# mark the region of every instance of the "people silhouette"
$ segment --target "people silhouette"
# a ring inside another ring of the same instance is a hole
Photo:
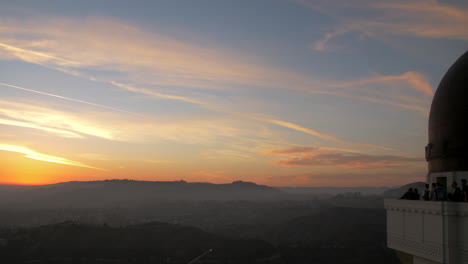
[[[428,201],[430,200],[430,195],[429,184],[425,184],[425,188],[423,192],[423,197],[422,195],[423,200]]]
[[[462,201],[462,198],[461,191],[456,182],[453,182],[451,186],[452,187],[450,193],[448,193],[448,200],[450,201],[457,202]]]

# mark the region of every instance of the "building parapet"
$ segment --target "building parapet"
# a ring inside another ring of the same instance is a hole
[[[397,199],[385,199],[384,206],[387,211],[401,211],[419,213],[426,214],[443,215],[450,216],[454,215],[459,216],[468,216],[468,203],[460,202],[438,201],[409,200]]]
[[[453,264],[464,263],[468,263],[468,203],[445,202],[435,201],[425,201],[385,199],[384,205],[387,212],[387,241],[388,247],[413,255],[419,259],[418,263],[448,263]]]

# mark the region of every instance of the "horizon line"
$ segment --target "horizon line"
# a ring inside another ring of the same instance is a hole
[[[397,188],[409,184],[413,184],[418,182],[412,182],[400,185],[384,186],[383,185],[377,186],[333,186],[327,185],[323,186],[289,186],[271,185],[261,184],[251,181],[236,180],[231,182],[222,183],[202,182],[191,182],[181,179],[182,180],[166,181],[138,180],[130,179],[119,179],[115,178],[113,179],[94,180],[84,181],[76,180],[60,182],[42,183],[22,183],[4,182],[0,182],[0,186],[38,186],[36,187],[44,186],[55,185],[67,183],[93,183],[111,181],[118,181],[122,182],[126,181],[131,182],[140,182],[163,183],[184,183],[193,184],[200,183],[217,185],[230,184],[237,182],[251,183],[255,184],[259,186],[265,186],[275,188]]]

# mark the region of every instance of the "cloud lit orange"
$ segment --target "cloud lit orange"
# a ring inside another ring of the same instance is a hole
[[[84,164],[80,162],[74,161],[64,158],[51,155],[44,154],[30,149],[22,146],[8,145],[4,144],[0,144],[0,150],[5,151],[14,152],[18,153],[25,154],[25,157],[36,160],[48,162],[68,165],[72,166],[76,166],[86,168],[101,170],[102,169],[98,168]]]
[[[222,0],[197,4],[197,12],[185,12],[176,1],[153,1],[144,5],[133,4],[131,13],[120,5],[85,5],[72,1],[52,3],[31,1],[22,3],[11,1],[0,8],[0,132],[3,182],[44,183],[73,180],[95,180],[110,179],[211,181],[218,183],[239,180],[276,185],[331,185],[341,183],[371,184],[404,183],[406,177],[424,179],[425,163],[421,159],[426,142],[427,121],[431,98],[444,71],[466,46],[467,5],[461,0],[446,2],[433,0],[395,1],[365,0],[304,0],[264,2],[253,0],[229,2],[234,8],[220,17],[215,11],[226,7]],[[382,176],[372,181],[365,180],[377,174]]]

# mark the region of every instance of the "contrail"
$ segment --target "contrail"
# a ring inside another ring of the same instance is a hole
[[[165,99],[181,101],[194,104],[204,108],[209,109],[216,111],[239,116],[249,119],[263,122],[268,123],[298,131],[321,138],[326,140],[333,141],[350,145],[362,146],[385,150],[393,150],[393,149],[381,146],[370,144],[353,142],[341,139],[331,135],[327,134],[308,128],[302,126],[297,124],[285,121],[264,117],[256,114],[234,111],[221,107],[213,105],[187,97],[175,95],[164,94],[146,89],[139,88],[128,85],[122,84],[115,81],[109,81],[113,85],[133,92],[145,94],[156,97]]]
[[[89,105],[93,106],[107,109],[115,111],[122,112],[130,114],[137,114],[132,112],[115,108],[107,106],[94,103],[72,98],[66,97],[59,95],[48,93],[43,92],[14,85],[3,83],[0,82],[0,85],[12,88],[30,92],[38,94],[44,95],[61,99],[75,102]]]
[[[358,145],[381,149],[392,150],[388,148],[369,144],[351,142],[337,138],[333,136],[323,133],[288,122],[256,116],[246,113],[232,111],[196,100],[189,98],[180,96],[168,95],[155,92],[118,83],[119,82],[110,81],[110,83],[116,86],[130,91],[137,92],[171,100],[175,100],[182,101],[198,105],[210,109],[222,112],[233,114],[251,119],[273,124],[284,127],[328,140],[354,145]],[[135,113],[115,108],[85,101],[48,93],[43,92],[22,87],[3,83],[0,83],[0,85],[12,88],[48,96],[80,103],[111,110],[131,114],[137,114]]]
[[[21,52],[27,53],[42,57],[49,59],[52,59],[68,63],[69,64],[78,64],[78,63],[73,61],[57,57],[45,53],[29,50],[24,49],[9,45],[2,43],[0,43],[0,47],[1,47],[7,50]]]
[[[233,111],[201,101],[191,98],[182,96],[165,94],[145,89],[135,87],[110,80],[105,81],[106,82],[129,91],[145,94],[164,99],[181,101],[194,104],[209,109],[230,114],[236,115],[263,122],[268,123],[298,131],[321,138],[327,140],[353,145],[357,145],[364,146],[386,150],[392,150],[394,149],[370,144],[351,142],[308,128],[289,122],[263,117],[253,114]],[[137,114],[131,112],[93,103],[75,99],[53,94],[46,93],[22,87],[1,83],[0,85],[2,85],[13,88],[49,96],[99,107],[121,112],[132,114]],[[10,50],[16,50],[29,51],[22,49],[0,43],[0,46]],[[45,54],[36,54],[37,52],[32,53],[50,58],[66,61],[67,60]],[[87,78],[93,81],[97,81],[97,78]],[[42,65],[43,66],[51,68],[50,66]],[[52,67],[53,69],[57,70],[56,68]]]

